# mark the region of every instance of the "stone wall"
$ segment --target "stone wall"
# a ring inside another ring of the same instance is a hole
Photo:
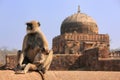
[[[85,50],[83,53],[83,57],[81,58],[83,58],[85,70],[96,70],[96,68],[98,65],[97,66],[98,60],[98,48],[93,48],[91,49]]]
[[[82,67],[82,61],[81,63],[82,59],[81,61],[80,58],[82,55],[72,54],[55,54],[53,58],[53,60],[50,67],[51,70],[75,70],[79,68],[81,65]]]
[[[99,70],[104,71],[102,70],[107,71],[120,71],[120,59],[113,59],[108,58],[104,59],[99,59],[98,65],[100,65],[96,67],[96,70]]]
[[[83,63],[81,59],[80,61],[80,56],[81,56],[83,55],[73,54],[56,54],[53,56],[53,60],[50,67],[50,70],[76,70],[81,66],[83,66]],[[16,54],[12,54],[14,55],[8,54],[10,55],[6,55],[6,62],[5,69],[13,69],[17,64],[17,58]]]
[[[84,51],[83,53],[78,55],[79,54],[56,54],[53,56],[53,60],[50,67],[50,70],[81,70],[96,71],[120,71],[120,58],[98,58],[99,56],[99,49],[97,48],[92,48],[94,49],[89,49]],[[12,69],[16,66],[17,62],[17,58],[16,55],[7,55],[6,58],[6,63],[5,68],[8,69]]]
[[[112,58],[108,57],[104,58],[99,58],[99,54],[102,54],[99,52],[103,52],[98,50],[100,49],[95,48],[94,49],[90,49],[85,51],[84,54],[83,59],[84,57],[85,65],[85,70],[90,70],[94,71],[92,70],[97,71],[120,71],[120,58]]]

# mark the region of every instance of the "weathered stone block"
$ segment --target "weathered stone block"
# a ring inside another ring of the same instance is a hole
[[[13,69],[17,64],[17,54],[7,54],[6,57],[6,62],[5,69]]]

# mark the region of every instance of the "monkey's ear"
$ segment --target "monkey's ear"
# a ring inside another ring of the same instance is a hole
[[[39,27],[41,25],[39,21],[38,24]]]

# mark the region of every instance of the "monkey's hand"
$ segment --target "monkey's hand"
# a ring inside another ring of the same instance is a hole
[[[41,48],[41,50],[44,54],[48,55],[49,54],[49,50],[44,48]]]
[[[22,50],[18,50],[17,54],[18,53],[22,53]]]
[[[14,72],[16,73],[14,74],[25,74],[25,71],[23,70],[19,70]]]
[[[25,68],[26,64],[21,64],[23,65],[18,64],[16,68],[18,70],[23,70],[21,69]]]
[[[44,62],[42,61],[36,61],[32,63],[36,64],[42,64]]]

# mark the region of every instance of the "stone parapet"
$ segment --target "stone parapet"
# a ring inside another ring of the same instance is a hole
[[[97,71],[98,72],[94,71],[48,71],[45,75],[45,80],[119,80],[120,78],[120,72],[113,72]],[[0,70],[0,80],[43,80],[41,76],[38,72],[34,72],[34,71],[24,74],[15,74],[14,71],[10,70]]]

